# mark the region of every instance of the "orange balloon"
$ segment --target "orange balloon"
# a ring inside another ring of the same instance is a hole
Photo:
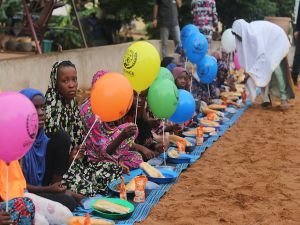
[[[117,73],[110,72],[99,78],[93,86],[91,93],[91,104],[92,110],[94,114],[99,116],[101,121],[108,122],[114,121],[119,119],[123,117],[127,113],[131,107],[133,100],[133,89],[130,84],[127,78],[121,74]]]

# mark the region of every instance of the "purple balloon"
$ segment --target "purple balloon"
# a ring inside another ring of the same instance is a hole
[[[38,130],[38,117],[37,112],[32,102],[27,98],[23,95],[17,92],[2,92],[0,95],[0,159],[8,163],[15,160],[22,158],[31,147],[36,137]]]

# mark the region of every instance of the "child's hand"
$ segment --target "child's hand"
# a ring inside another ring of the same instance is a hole
[[[8,225],[13,224],[13,221],[12,221],[9,213],[2,211],[0,213],[0,224],[3,225]]]

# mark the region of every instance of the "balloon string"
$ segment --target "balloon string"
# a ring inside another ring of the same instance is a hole
[[[8,212],[8,208],[9,194],[9,163],[6,163],[6,212]]]
[[[184,68],[187,69],[187,65],[188,59],[189,58],[185,57],[185,61]]]
[[[82,146],[84,145],[87,139],[87,138],[89,135],[94,126],[95,126],[96,122],[100,121],[99,117],[96,115],[95,118],[95,120],[88,132],[83,141],[81,145]],[[76,154],[73,160],[72,161],[71,166],[70,164],[69,170],[70,170],[74,163],[76,158],[77,158],[78,155],[80,151],[80,149],[79,149]]]
[[[138,108],[139,94],[138,92],[137,97],[136,104],[135,117],[135,124],[137,124],[137,120]]]
[[[211,97],[209,84],[207,84],[209,97]]]
[[[192,89],[193,79],[194,68],[192,64],[191,74],[191,78],[190,89],[190,93],[192,93]]]
[[[163,128],[163,143],[164,157],[164,164],[166,167],[166,156],[167,158],[166,154],[165,141],[165,122],[164,118],[162,122]]]

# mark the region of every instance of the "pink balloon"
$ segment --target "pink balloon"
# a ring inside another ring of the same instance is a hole
[[[238,58],[238,54],[237,51],[234,55],[234,61],[235,69],[239,70],[241,68],[239,62]]]
[[[14,160],[17,160],[24,156],[31,147],[36,137],[38,130],[38,117],[37,112],[32,102],[27,98],[21,94],[17,92],[2,92],[0,95],[0,159],[8,163]]]

